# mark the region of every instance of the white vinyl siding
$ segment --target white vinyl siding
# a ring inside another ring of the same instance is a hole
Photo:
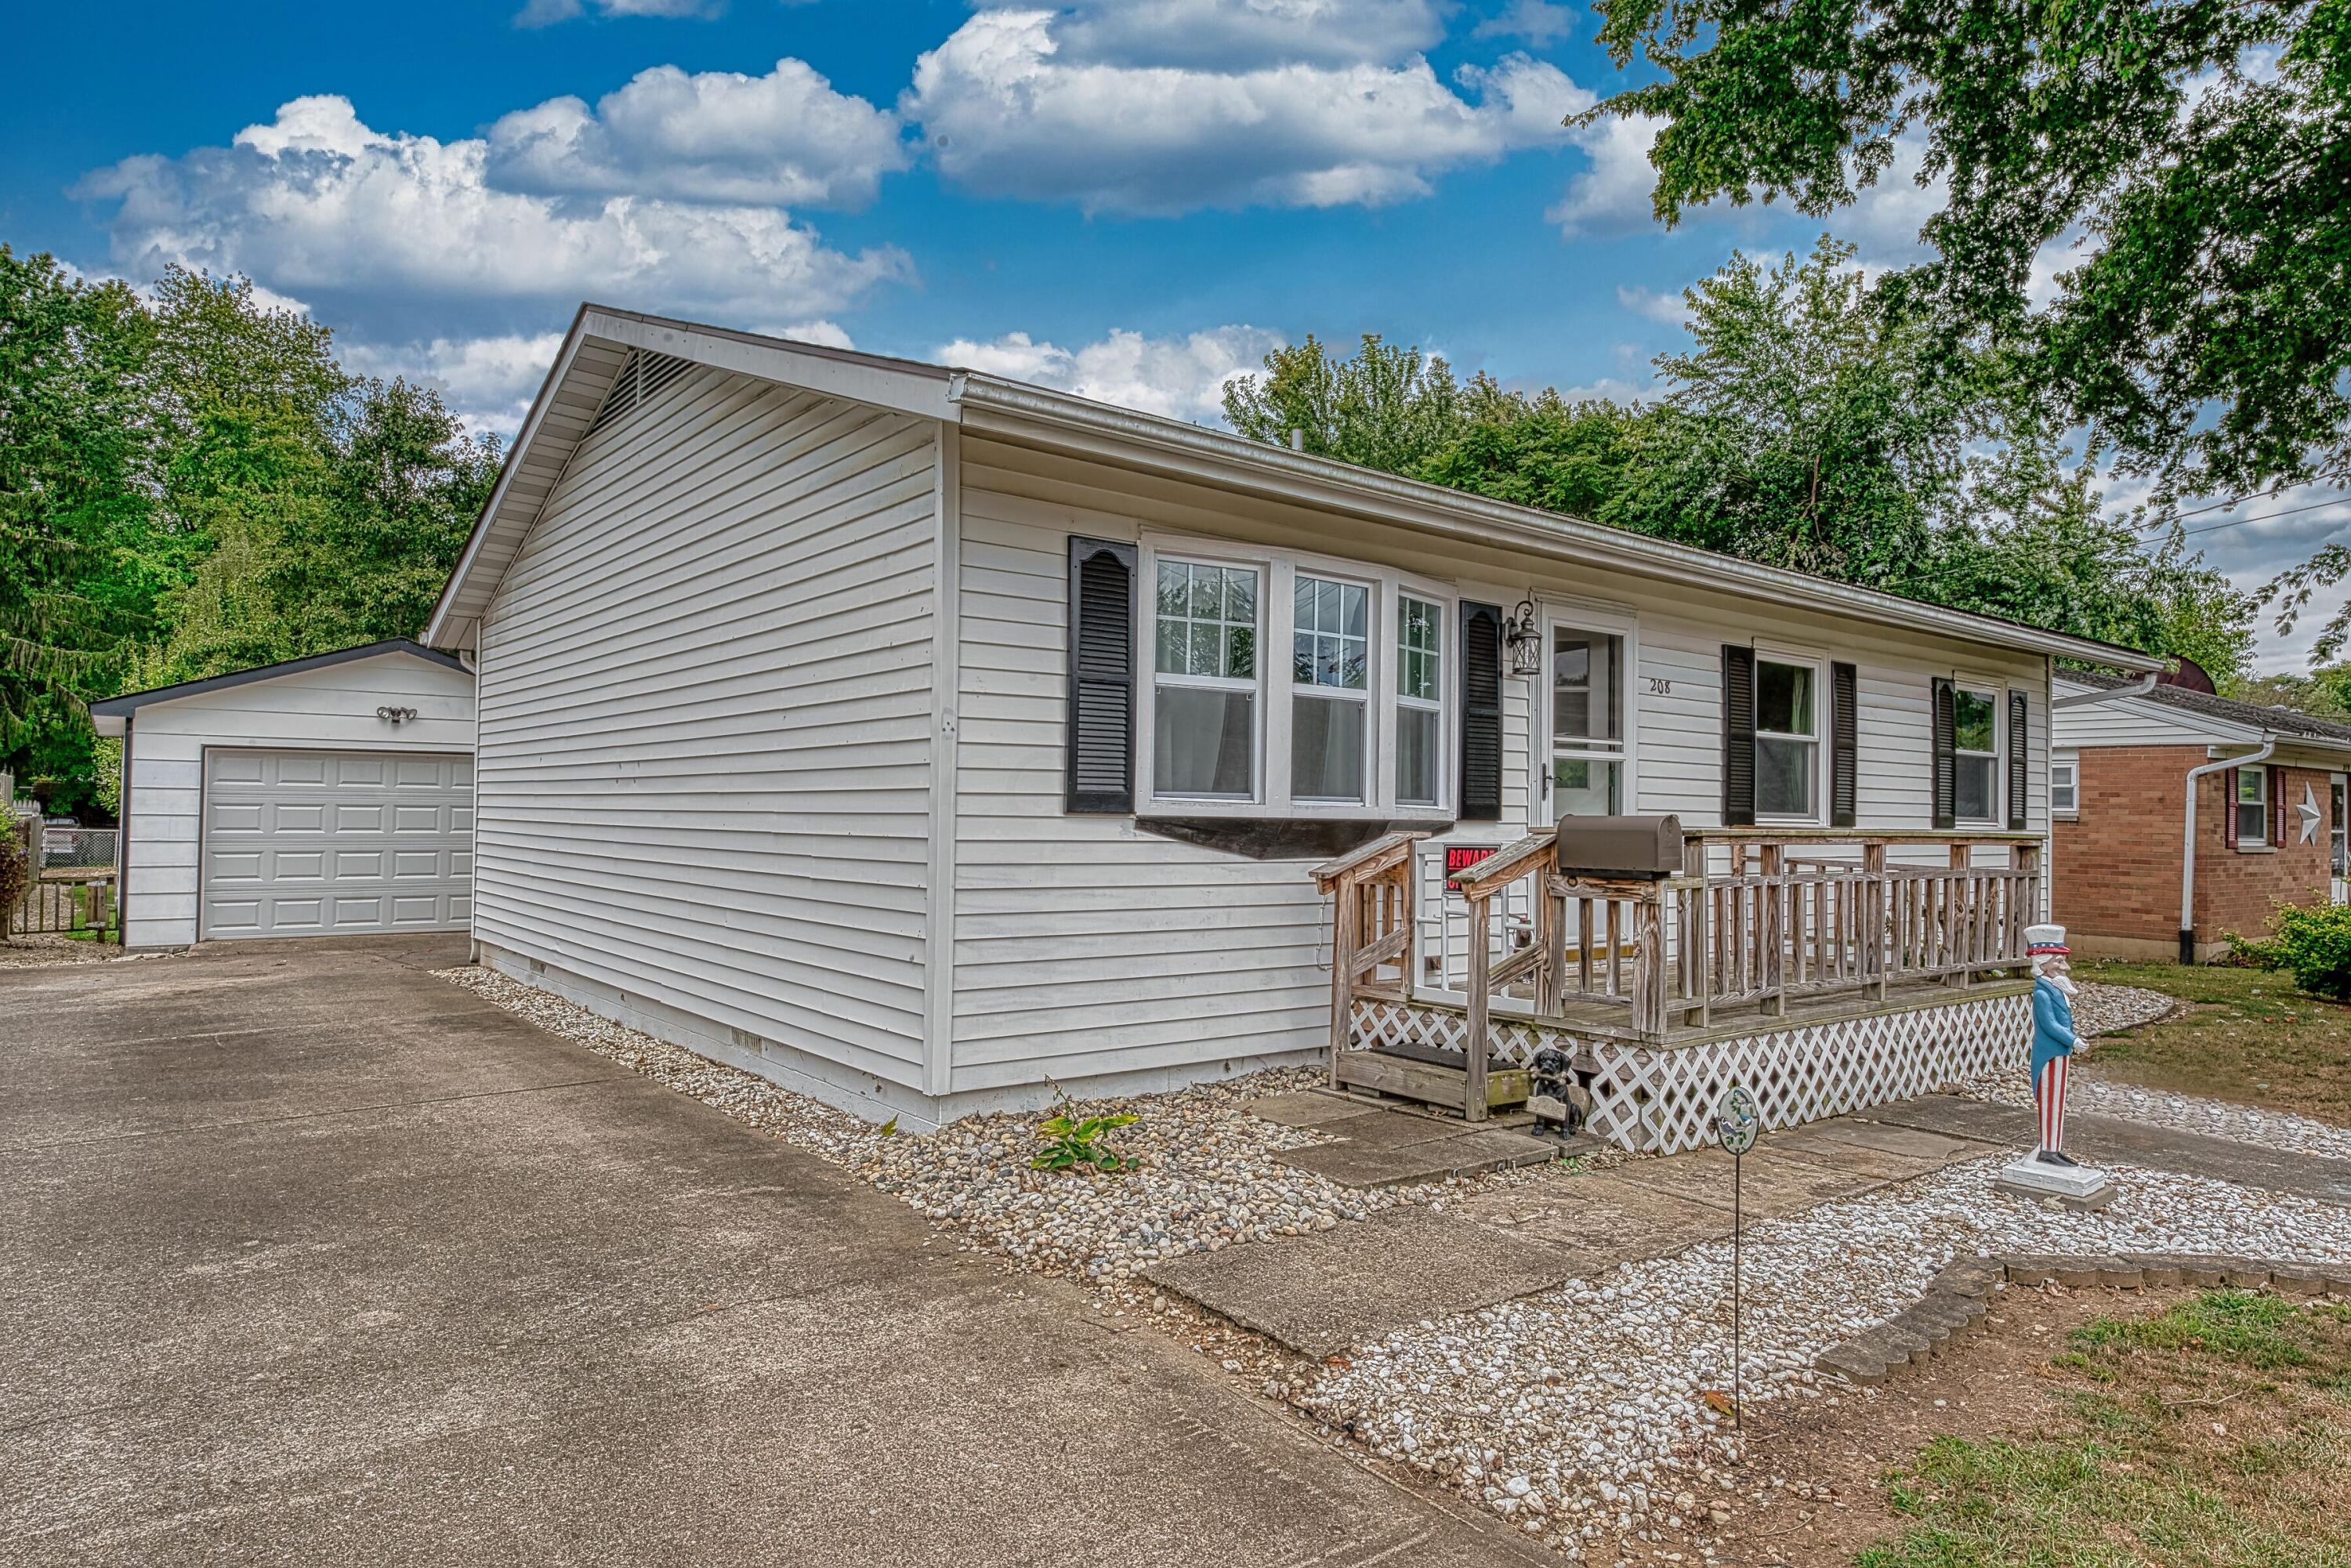
[[[1231,539],[1236,555],[1295,550],[1438,584],[1471,601],[1510,606],[1531,580],[1554,622],[1628,627],[1628,754],[1638,758],[1631,811],[1678,813],[1693,827],[1720,821],[1720,647],[1728,641],[1795,645],[1823,661],[1814,705],[1825,737],[1828,660],[1858,665],[1858,804],[1863,825],[1926,830],[1930,824],[1930,678],[1963,663],[2030,693],[2032,757],[2029,821],[2045,825],[2046,670],[2044,660],[1650,581],[1560,566],[967,437],[963,447],[952,1088],[960,1093],[1121,1075],[1202,1076],[1322,1049],[1328,1037],[1327,909],[1307,873],[1319,856],[1262,862],[1144,832],[1133,818],[1063,812],[1068,538]],[[1544,815],[1536,780],[1550,754],[1530,744],[1542,718],[1536,679],[1504,677],[1504,821],[1459,824],[1455,840],[1498,846]],[[1155,662],[1149,573],[1139,589],[1136,655],[1144,680]],[[1450,794],[1457,743],[1448,734],[1441,778]],[[1444,650],[1452,654],[1458,629],[1449,591]]]
[[[768,1043],[908,1088],[923,1084],[937,442],[934,423],[709,370],[696,369],[582,444],[483,618],[475,936],[506,960],[535,960],[654,1010],[693,1018],[754,1055]]]
[[[184,946],[196,941],[204,762],[207,747],[309,750],[377,749],[401,753],[467,754],[475,744],[474,681],[465,672],[412,654],[391,653],[141,706],[131,723],[126,945],[131,947]],[[395,727],[375,714],[379,706],[413,707],[418,716]]]

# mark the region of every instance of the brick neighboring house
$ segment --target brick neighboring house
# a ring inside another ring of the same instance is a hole
[[[2074,951],[2085,956],[2208,962],[2227,951],[2226,933],[2261,934],[2277,904],[2345,900],[2346,770],[2351,770],[2351,727],[2227,698],[2168,679],[2142,693],[2132,681],[2066,671],[2056,678],[2052,713],[2053,918],[2066,926]],[[2185,864],[2190,770],[2197,771],[2192,869]]]

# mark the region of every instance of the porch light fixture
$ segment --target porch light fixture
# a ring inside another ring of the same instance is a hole
[[[375,711],[378,717],[388,722],[395,727],[403,722],[415,719],[418,710],[408,706],[397,706],[386,705],[379,706]]]
[[[1539,614],[1533,598],[1533,591],[1531,588],[1504,625],[1503,635],[1510,653],[1511,673],[1516,675],[1531,677],[1541,674],[1542,650]]]

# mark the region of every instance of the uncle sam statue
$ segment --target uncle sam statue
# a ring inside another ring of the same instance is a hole
[[[2035,925],[2026,928],[2027,953],[2034,971],[2032,997],[2032,1035],[2029,1069],[2038,1116],[2039,1145],[2032,1153],[2011,1166],[1995,1180],[1996,1188],[2032,1199],[2055,1198],[2074,1207],[2101,1207],[2116,1195],[2107,1175],[2083,1166],[2064,1152],[2067,1080],[2077,1037],[2072,1005],[2077,988],[2071,977],[2065,928],[2053,925]]]
[[[2029,1070],[2039,1118],[2040,1144],[2034,1157],[2041,1163],[2078,1167],[2078,1163],[2063,1153],[2065,1091],[2071,1055],[2077,1042],[2071,1001],[2078,989],[2070,977],[2070,962],[2064,926],[2041,925],[2026,928],[2027,947],[2035,973],[2032,999],[2033,1028]]]

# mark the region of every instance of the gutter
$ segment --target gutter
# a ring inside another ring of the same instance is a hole
[[[1217,477],[1231,486],[1325,507],[1340,506],[1362,516],[1491,546],[1535,549],[1582,565],[1604,565],[1653,580],[1708,587],[1746,598],[1832,609],[1991,646],[2054,654],[2137,673],[2158,669],[2163,662],[2138,651],[2003,622],[1788,570],[1749,563],[1555,513],[1542,512],[1258,443],[1227,434],[966,371],[948,388],[967,429],[1017,438],[1017,432],[986,420],[988,413],[1113,441],[1124,446],[1129,461],[1148,451],[1171,459],[1219,463],[1238,470]]]
[[[2259,749],[2251,754],[2221,758],[2191,768],[2186,774],[2185,839],[2181,881],[2181,905],[2179,925],[2179,961],[2184,965],[2194,964],[2194,899],[2199,782],[2204,775],[2264,763],[2274,752],[2279,742],[2275,736],[2265,736]]]

